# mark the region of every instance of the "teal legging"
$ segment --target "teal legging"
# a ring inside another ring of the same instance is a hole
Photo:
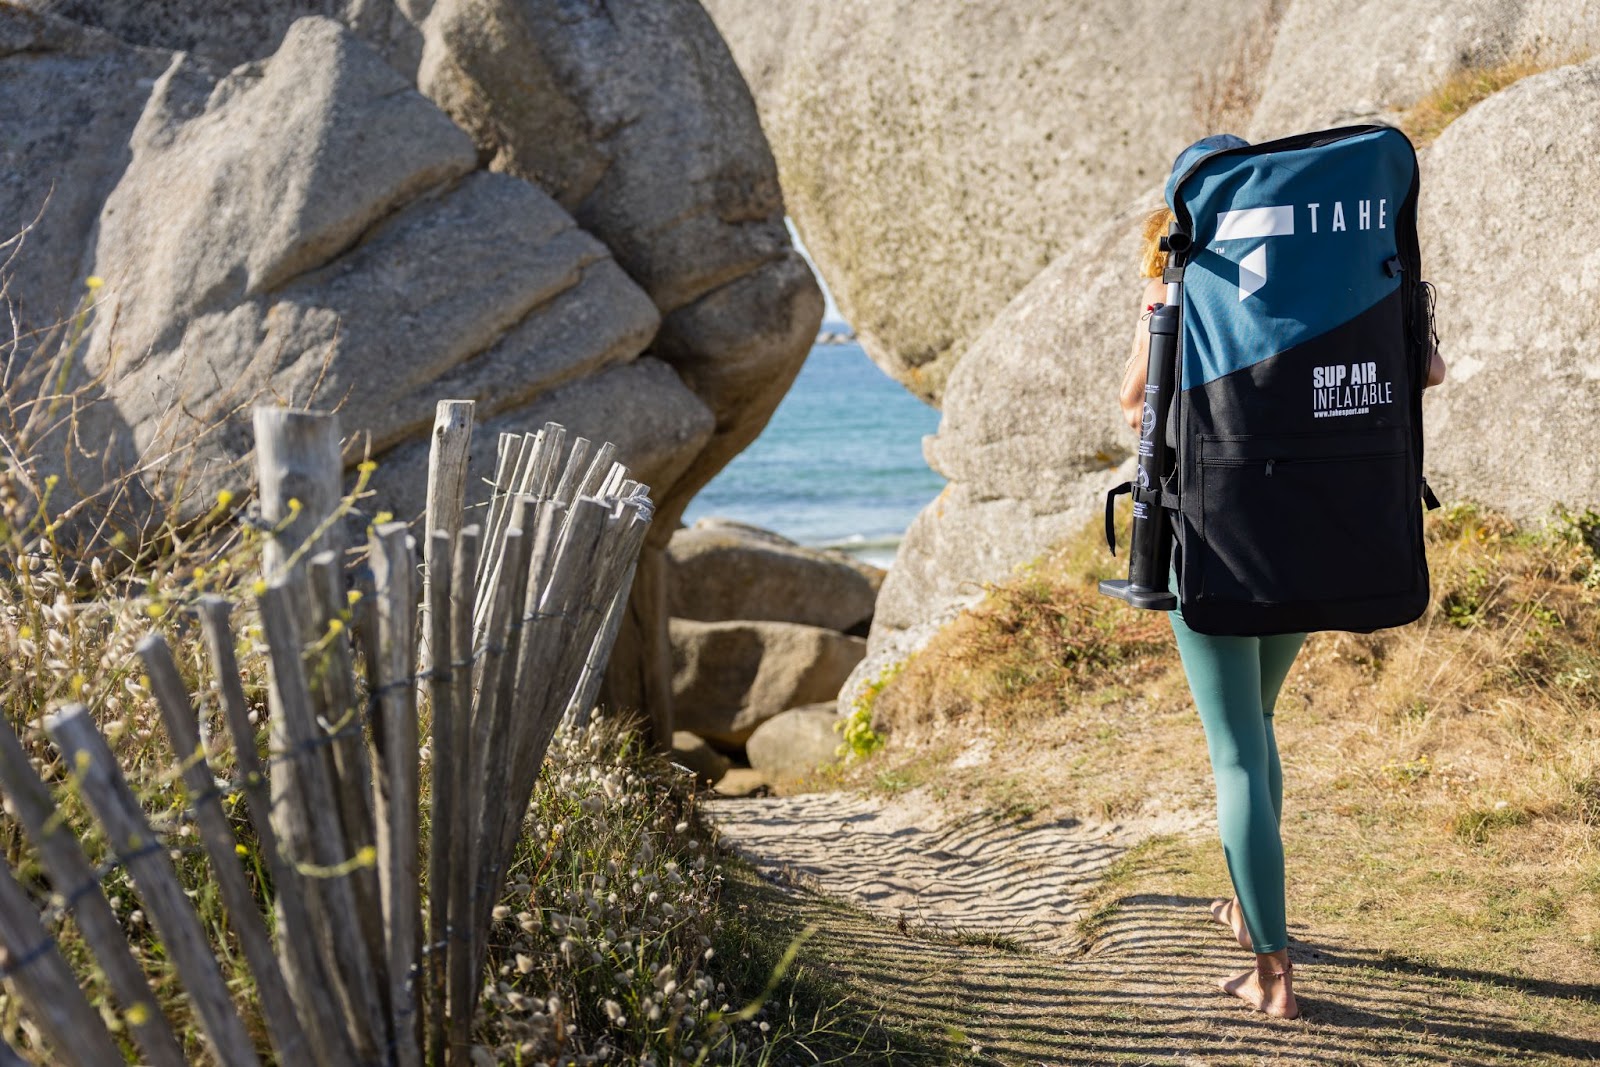
[[[1278,693],[1306,636],[1302,633],[1259,637],[1209,636],[1190,630],[1178,609],[1169,613],[1185,672],[1205,731],[1216,789],[1218,822],[1227,866],[1256,953],[1276,952],[1287,947],[1284,862],[1279,827],[1282,804],[1282,776],[1273,727],[1273,710]]]

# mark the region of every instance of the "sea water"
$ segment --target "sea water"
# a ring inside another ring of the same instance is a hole
[[[713,515],[765,527],[805,545],[840,548],[863,560],[888,567],[905,530],[920,509],[938,495],[945,481],[925,464],[921,438],[936,431],[940,415],[879,369],[856,343],[815,345],[790,389],[760,436],[720,472],[688,505],[685,524]]]

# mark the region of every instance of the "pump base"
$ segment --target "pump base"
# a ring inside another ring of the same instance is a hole
[[[1098,588],[1101,593],[1124,601],[1135,608],[1170,611],[1178,607],[1178,600],[1176,595],[1169,591],[1140,587],[1125,579],[1109,579],[1098,582]]]

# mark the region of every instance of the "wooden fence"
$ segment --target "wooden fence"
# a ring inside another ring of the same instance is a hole
[[[238,948],[254,980],[257,1024],[278,1064],[467,1065],[490,921],[547,747],[561,720],[585,721],[599,687],[653,509],[646,486],[629,479],[610,442],[596,446],[551,422],[534,434],[501,434],[496,475],[486,503],[470,515],[464,507],[473,404],[446,400],[437,407],[421,554],[405,523],[369,527],[364,562],[352,573],[344,564],[351,499],[344,497],[338,421],[334,415],[261,408],[255,414],[259,509],[270,534],[254,599],[268,650],[268,746],[263,761],[238,664],[229,602],[207,595],[196,606],[236,777],[223,785],[201,732],[201,717],[164,637],[149,635],[137,647],[187,794],[188,808]],[[257,1065],[262,1059],[170,855],[84,705],[68,705],[44,719],[64,777],[96,818],[184,989],[209,1055],[225,1067]],[[182,1067],[187,1060],[89,860],[6,715],[0,717],[0,787],[105,977],[137,1054],[152,1067]],[[8,866],[0,862],[0,967],[48,1045],[48,1062],[94,1067],[124,1062],[124,1055],[61,954],[39,905]],[[241,793],[273,886],[270,925],[247,875],[223,802]],[[424,796],[430,830],[426,857],[419,843]],[[24,1060],[0,1040],[0,1067]],[[424,722],[432,759],[419,758]]]

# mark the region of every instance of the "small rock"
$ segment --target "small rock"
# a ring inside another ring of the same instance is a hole
[[[680,730],[673,732],[672,745],[672,760],[694,771],[702,784],[715,785],[728,771],[732,763],[727,757],[713,749],[704,739],[689,731]]]
[[[836,698],[842,684],[865,652],[866,641],[827,629],[783,622],[741,620],[710,623],[673,617],[669,624],[673,663],[673,703],[678,725],[722,746],[742,745],[759,724],[785,710],[808,703]]]
[[[703,519],[674,533],[668,549],[671,560],[670,599],[672,616],[709,622],[746,619],[796,623],[846,631],[873,615],[876,588],[866,572],[834,554],[803,546],[768,530],[723,519]]]
[[[746,741],[746,752],[753,768],[763,771],[774,781],[800,778],[834,761],[843,736],[834,728],[840,720],[833,701],[828,701],[789,709],[761,724]]]
[[[764,772],[748,767],[731,767],[714,787],[714,791],[720,795],[738,797],[766,795],[770,792],[770,783]]]

